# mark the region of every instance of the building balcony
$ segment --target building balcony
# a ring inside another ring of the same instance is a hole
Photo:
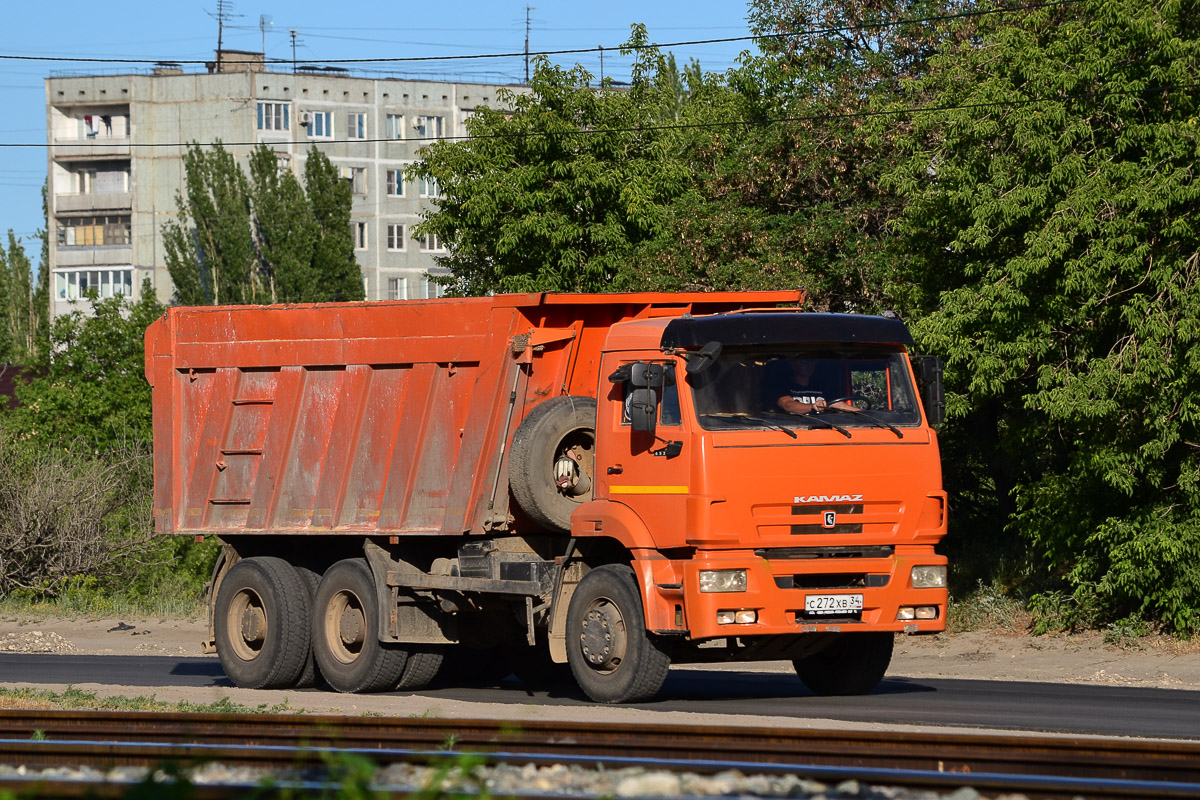
[[[54,208],[56,213],[107,210],[128,211],[132,209],[133,196],[131,192],[82,194],[59,194],[54,196]]]
[[[77,246],[57,245],[55,251],[54,264],[56,268],[125,265],[132,263],[132,247],[127,245]]]
[[[92,137],[88,138],[55,139],[53,145],[52,156],[55,160],[62,161],[81,159],[98,159],[129,158],[131,154],[131,143],[128,137]]]

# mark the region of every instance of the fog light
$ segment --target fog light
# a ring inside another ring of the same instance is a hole
[[[899,607],[896,619],[899,620],[911,620],[916,618],[916,609],[913,607]]]
[[[740,624],[749,624],[757,622],[757,610],[719,610],[717,613],[717,625]]]
[[[913,567],[911,573],[911,582],[914,589],[943,588],[947,587],[947,568],[943,565],[925,565]]]
[[[699,574],[699,588],[702,593],[719,593],[744,592],[747,588],[747,574],[745,569],[738,569],[734,570],[702,571]]]
[[[938,606],[922,606],[920,607],[916,607],[916,619],[925,620],[932,620],[938,618]]]

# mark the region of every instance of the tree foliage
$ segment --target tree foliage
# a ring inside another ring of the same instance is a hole
[[[667,204],[693,187],[693,174],[683,157],[680,136],[659,126],[689,119],[694,104],[681,88],[700,73],[695,69],[682,73],[653,46],[636,49],[631,86],[619,90],[607,82],[595,88],[592,75],[581,67],[566,69],[537,58],[528,94],[500,92],[497,100],[506,110],[480,108],[467,125],[472,138],[461,142],[438,142],[422,150],[422,160],[409,170],[414,179],[437,182],[441,192],[435,209],[416,230],[417,235],[436,235],[451,251],[441,262],[451,273],[450,286],[456,294],[534,291],[604,291],[639,281],[631,265],[636,247],[662,233]],[[645,29],[637,26],[630,44],[646,45]]]
[[[354,258],[350,226],[351,192],[327,158],[313,147],[306,159],[304,187],[290,170],[281,172],[276,154],[261,143],[250,155],[248,176],[219,141],[210,150],[191,145],[184,157],[184,188],[177,194],[178,218],[164,225],[163,233],[168,269],[175,287],[175,302],[186,305],[363,300],[362,275]]]
[[[902,230],[916,333],[927,349],[946,354],[955,388],[950,411],[989,443],[993,463],[975,462],[991,472],[976,484],[1012,500],[1009,528],[1028,540],[1088,621],[1134,616],[1160,619],[1176,631],[1200,629],[1200,286],[1200,187],[1197,183],[1200,43],[1195,3],[1134,0],[1085,0],[972,20],[970,39],[942,54],[914,89],[939,110],[915,116],[906,162],[892,178],[907,201]]]
[[[0,242],[0,363],[28,365],[39,351],[39,332],[45,327],[48,308],[48,295],[45,289],[46,271],[43,264],[41,279],[35,282],[30,261],[25,251],[23,243],[10,229],[7,236],[7,248]]]

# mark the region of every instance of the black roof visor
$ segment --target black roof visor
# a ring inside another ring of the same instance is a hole
[[[723,313],[711,316],[677,318],[668,323],[664,331],[661,344],[663,348],[693,348],[715,340],[726,346],[747,345],[780,345],[792,343],[839,343],[909,345],[914,342],[907,328],[899,319],[863,315],[792,312]]]

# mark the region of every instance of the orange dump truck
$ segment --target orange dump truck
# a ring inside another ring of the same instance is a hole
[[[791,660],[801,680],[817,694],[870,691],[886,673],[895,634],[943,631],[947,604],[946,561],[933,550],[947,526],[934,424],[941,416],[940,362],[908,356],[909,332],[897,318],[801,313],[797,292],[697,294],[523,295],[383,303],[169,309],[146,333],[146,375],[153,387],[156,528],[160,533],[218,537],[224,545],[210,584],[210,642],[237,686],[265,689],[322,683],[345,693],[413,689],[428,683],[449,658],[482,671],[500,663],[532,682],[569,670],[584,693],[600,702],[632,702],[656,695],[672,662]]]

